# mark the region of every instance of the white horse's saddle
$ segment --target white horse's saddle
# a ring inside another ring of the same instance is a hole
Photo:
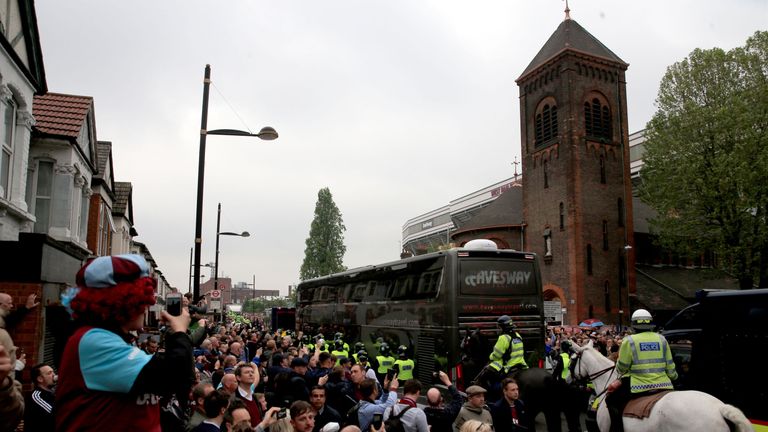
[[[652,409],[656,402],[666,395],[668,393],[672,390],[666,390],[668,391],[663,391],[646,396],[644,396],[630,400],[625,407],[623,414],[624,417],[628,417],[642,419],[650,416]]]

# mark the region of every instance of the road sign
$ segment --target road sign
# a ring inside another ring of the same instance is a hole
[[[215,311],[221,310],[221,301],[219,300],[212,300],[210,303],[210,308]]]
[[[210,293],[211,300],[212,299],[220,299],[221,297],[221,291],[219,290],[212,290]]]

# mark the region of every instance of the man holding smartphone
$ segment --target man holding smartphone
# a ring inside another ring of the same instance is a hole
[[[369,378],[362,380],[359,391],[362,395],[361,405],[358,411],[358,418],[359,426],[362,431],[368,431],[372,423],[374,414],[383,414],[397,402],[397,391],[399,383],[395,375],[391,381],[385,378],[384,385],[385,389],[379,397],[379,386],[377,381]]]
[[[419,398],[421,389],[421,382],[416,379],[411,379],[405,382],[404,389],[404,394],[399,402],[384,412],[384,421],[394,417],[398,417],[406,432],[428,432],[430,430],[425,412],[416,405]]]

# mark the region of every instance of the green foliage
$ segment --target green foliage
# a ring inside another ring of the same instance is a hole
[[[717,48],[706,50],[696,49],[685,59],[669,67],[661,82],[656,102],[658,110],[647,126],[641,192],[642,199],[659,213],[650,223],[662,246],[684,255],[693,256],[705,250],[716,251],[723,266],[738,278],[742,288],[750,288],[758,277],[762,285],[766,283],[768,255],[768,227],[766,223],[768,208],[768,89],[768,32],[757,32],[741,47],[728,51]]]
[[[243,305],[242,312],[245,313],[263,313],[265,309],[276,307],[295,307],[295,298],[293,299],[286,297],[279,298],[268,299],[262,298],[258,298],[251,300],[246,300]]]
[[[240,324],[250,324],[250,320],[239,313],[231,311],[227,311],[227,316],[233,323]]]
[[[346,270],[343,264],[343,257],[346,251],[344,243],[344,233],[346,229],[343,223],[342,216],[332,197],[330,190],[326,187],[318,191],[318,199],[315,209],[315,215],[311,225],[309,236],[306,241],[305,257],[300,270],[300,280],[305,280]]]

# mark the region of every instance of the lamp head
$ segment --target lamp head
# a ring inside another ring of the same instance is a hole
[[[278,138],[278,134],[276,130],[271,127],[267,126],[262,128],[258,134],[256,134],[258,137],[264,140],[274,140]]]

